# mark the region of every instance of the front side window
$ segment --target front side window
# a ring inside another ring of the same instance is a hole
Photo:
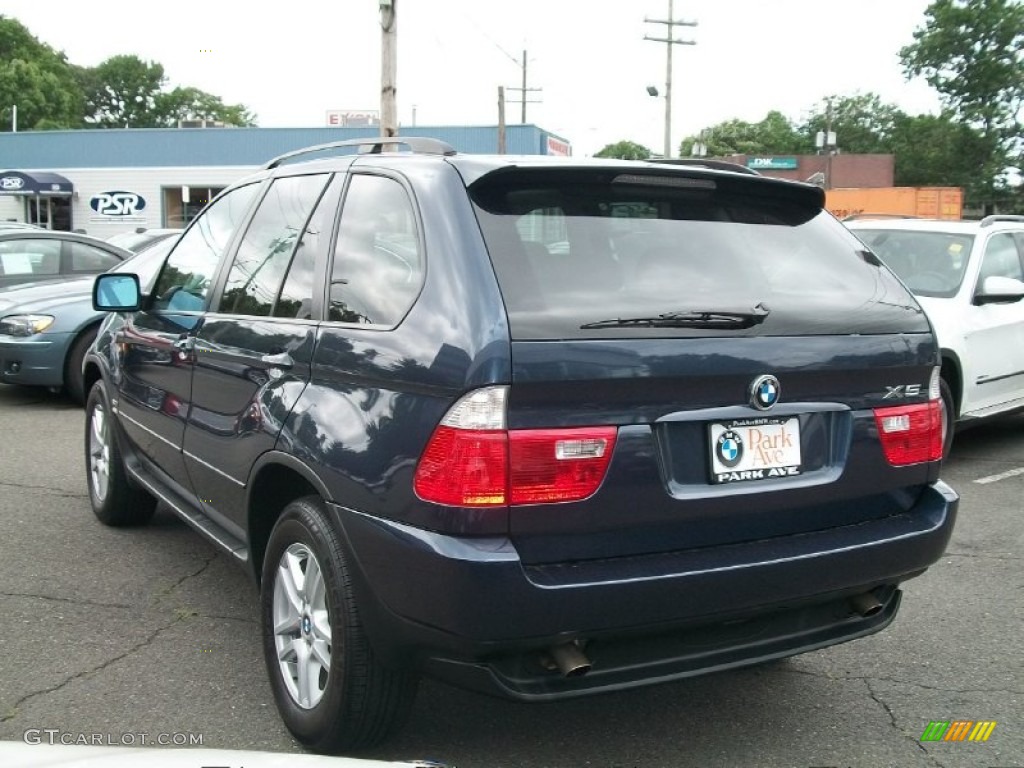
[[[274,181],[253,217],[239,248],[229,274],[218,310],[223,313],[259,316],[270,316],[273,311],[302,232],[328,179],[326,174],[286,177]],[[301,250],[309,251],[308,246],[302,246]]]
[[[1024,280],[1020,258],[1015,241],[1011,233],[998,233],[991,236],[986,245],[979,276],[979,287],[986,278],[994,276],[1012,278],[1018,280]]]
[[[420,241],[412,202],[402,185],[390,178],[372,175],[353,175],[345,199],[334,257],[330,292],[329,319],[342,322],[394,326],[404,317],[419,291],[424,271]]]
[[[244,217],[258,189],[258,184],[250,184],[236,189],[217,200],[180,239],[164,266],[156,285],[152,308],[156,310],[187,311],[201,311],[205,305],[211,282],[233,236]]]

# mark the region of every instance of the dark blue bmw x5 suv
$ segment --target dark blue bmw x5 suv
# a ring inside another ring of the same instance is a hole
[[[261,590],[264,653],[276,701],[288,729],[312,750],[337,751],[378,742],[403,721],[421,674],[516,699],[542,701],[633,687],[778,658],[869,635],[889,625],[900,607],[900,584],[937,562],[951,536],[958,496],[938,479],[944,434],[935,339],[924,313],[902,284],[825,210],[820,189],[720,168],[635,162],[459,155],[438,141],[365,139],[362,153],[340,156],[335,144],[292,153],[225,191],[187,229],[150,285],[124,273],[98,277],[93,302],[110,313],[84,366],[89,393],[84,452],[93,508],[106,525],[142,525],[160,501],[250,569]]]

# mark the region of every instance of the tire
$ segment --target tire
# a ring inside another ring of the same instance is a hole
[[[948,458],[951,448],[955,431],[956,415],[955,404],[951,390],[945,379],[940,379],[940,396],[942,405],[943,433],[943,459]]]
[[[73,402],[79,405],[83,405],[87,394],[85,390],[84,375],[82,369],[85,354],[96,338],[98,327],[94,326],[83,331],[74,341],[67,356],[65,363],[63,381],[64,390]]]
[[[102,381],[98,381],[91,390],[86,404],[85,453],[87,482],[90,500],[96,517],[105,525],[115,527],[140,526],[150,522],[156,507],[156,499],[129,481],[118,442],[118,436]]]
[[[273,693],[283,722],[299,742],[314,751],[330,754],[372,746],[384,740],[406,721],[415,695],[417,679],[411,671],[387,669],[376,660],[362,625],[342,542],[318,497],[304,497],[287,505],[270,536],[263,565],[261,596],[264,654]],[[300,688],[298,671],[306,668],[305,685]]]

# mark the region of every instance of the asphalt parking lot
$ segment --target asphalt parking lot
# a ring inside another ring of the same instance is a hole
[[[421,686],[410,724],[393,742],[361,756],[385,759],[429,758],[458,766],[602,766],[1024,766],[1024,571],[1024,417],[1016,417],[960,434],[943,475],[962,495],[958,525],[948,552],[930,572],[906,585],[903,608],[894,625],[879,635],[779,663],[641,690],[557,704],[521,706],[427,682]],[[274,709],[259,647],[256,592],[243,571],[164,510],[143,530],[111,530],[94,520],[86,494],[82,455],[83,411],[48,391],[0,387],[0,740],[22,740],[25,733],[92,734],[134,742],[202,737],[203,747],[298,751]],[[929,721],[996,721],[988,742],[921,742]]]

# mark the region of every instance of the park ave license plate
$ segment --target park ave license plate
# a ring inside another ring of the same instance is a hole
[[[713,483],[727,483],[777,478],[799,475],[801,471],[799,417],[779,418],[760,417],[720,423],[711,423],[709,427],[711,466],[711,479]]]

